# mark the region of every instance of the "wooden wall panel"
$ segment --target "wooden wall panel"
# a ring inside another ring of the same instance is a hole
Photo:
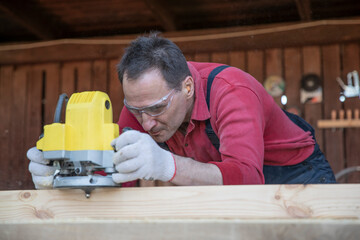
[[[252,50],[247,52],[247,65],[247,72],[257,79],[262,85],[265,79],[264,59],[264,52],[261,50]]]
[[[73,93],[75,92],[75,85],[76,87],[75,80],[75,68],[74,64],[70,62],[71,63],[64,63],[61,68],[61,93],[65,93],[69,96]]]
[[[75,89],[77,92],[88,91],[92,90],[93,77],[92,72],[92,66],[91,62],[77,62],[79,63],[75,63],[76,67],[76,89]]]
[[[300,93],[299,88],[300,90],[301,81],[300,83],[302,73],[301,64],[301,53],[299,48],[288,48],[284,50],[284,73],[286,89],[285,88],[285,93],[287,97],[287,108],[295,107],[296,108],[301,109],[300,98]]]
[[[345,130],[345,149],[346,167],[360,166],[360,128],[350,128]],[[343,50],[343,63],[342,61],[343,71],[341,77],[343,81],[347,84],[347,74],[355,70],[360,74],[360,53],[358,44],[350,43],[352,44],[345,44]],[[357,96],[353,98],[347,98],[344,103],[344,107],[345,111],[350,109],[353,113],[355,109],[360,109],[360,100]],[[351,182],[360,183],[360,173],[349,175],[347,182]]]
[[[341,76],[340,49],[339,45],[330,45],[322,47],[323,64],[324,88],[324,117],[328,119],[330,118],[332,110],[339,110],[342,108],[341,103],[339,100],[339,89],[338,84],[336,81],[336,77]],[[344,157],[344,129],[325,129],[325,150],[326,156],[331,166],[335,173],[339,171],[344,168],[345,164]]]
[[[267,49],[269,50],[265,50],[265,75],[265,79],[271,76],[278,76],[283,78],[283,73],[282,54],[282,49]],[[277,97],[274,97],[275,102],[281,107],[283,107],[281,103],[281,96]]]
[[[32,147],[34,147],[42,131],[42,104],[43,82],[44,78],[43,71],[35,67],[30,67],[27,76],[26,104],[25,132],[24,136],[26,140],[25,143],[24,161],[20,161],[22,166],[19,170],[23,170],[25,172],[19,171],[14,171],[13,173],[18,180],[23,180],[25,175],[30,176],[29,172],[27,171],[28,161],[25,161],[26,151]],[[10,187],[11,190],[14,187]]]
[[[10,65],[11,66],[2,66],[0,69],[0,131],[0,152],[2,160],[2,169],[0,175],[0,180],[2,184],[10,185],[11,181],[10,176],[11,167],[13,162],[11,158],[11,154],[9,150],[12,148],[10,138],[13,133],[11,127],[11,114],[12,110],[13,92],[9,90],[12,89],[12,83],[14,72],[14,67]]]
[[[228,64],[229,64],[229,53],[227,52],[215,52],[211,54],[211,62],[217,63]]]
[[[115,123],[119,120],[119,116],[121,111],[123,107],[123,101],[124,97],[122,87],[117,75],[116,66],[117,65],[119,61],[114,59],[109,61],[108,72],[109,70],[109,79],[108,92],[113,108],[113,118]]]
[[[107,87],[109,83],[108,78],[108,65],[107,67],[108,62],[105,60],[98,60],[94,61],[92,66],[93,68],[92,72],[93,78],[93,83],[92,90],[97,91],[107,92],[108,87]]]
[[[231,51],[233,52],[229,52],[229,63],[230,65],[238,68],[244,71],[246,71],[246,65],[245,52],[243,51]]]
[[[54,115],[59,94],[61,94],[60,89],[60,64],[56,63],[49,64],[45,64],[35,65],[32,68],[42,72],[43,78],[43,85],[44,91],[42,96],[43,100],[42,102],[44,110],[43,114],[44,114],[43,124],[48,124],[53,123],[54,119]]]
[[[12,81],[12,109],[9,115],[11,114],[11,120],[10,137],[9,142],[11,147],[9,148],[10,156],[8,160],[11,164],[6,168],[10,170],[6,172],[8,182],[6,186],[16,189],[19,188],[24,188],[31,189],[32,187],[31,178],[27,168],[28,161],[25,155],[27,150],[25,146],[26,144],[25,134],[26,132],[26,121],[27,117],[26,114],[27,78],[29,69],[29,66],[22,66],[14,68],[14,73]],[[12,174],[15,171],[19,171],[19,173]],[[20,172],[21,176],[18,176]]]
[[[325,151],[324,146],[324,130],[317,128],[317,121],[323,118],[323,112],[322,103],[313,103],[309,101],[302,105],[303,116],[306,121],[311,124],[315,131],[315,136],[317,141],[320,148],[323,152]],[[320,47],[316,46],[307,46],[302,49],[302,58],[303,74],[317,74],[322,80],[321,59],[321,52]]]
[[[194,56],[194,61],[201,62],[210,62],[210,54],[208,53],[196,53]]]

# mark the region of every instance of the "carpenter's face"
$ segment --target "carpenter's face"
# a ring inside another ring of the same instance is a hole
[[[134,115],[142,126],[152,137],[156,142],[163,142],[169,139],[177,130],[185,120],[189,114],[189,109],[190,103],[186,87],[182,85],[182,90],[169,89],[166,82],[161,73],[157,70],[149,70],[143,74],[137,79],[127,79],[126,75],[124,76],[123,83],[123,87],[125,98],[125,104],[127,107]]]

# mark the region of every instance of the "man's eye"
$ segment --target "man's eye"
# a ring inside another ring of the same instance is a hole
[[[161,110],[166,106],[164,105],[157,105],[152,107],[151,107],[147,110],[151,112],[156,112]]]

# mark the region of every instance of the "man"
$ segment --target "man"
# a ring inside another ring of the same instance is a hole
[[[245,72],[233,67],[222,68],[220,64],[187,62],[178,47],[169,40],[155,36],[137,38],[127,49],[118,66],[118,75],[123,86],[125,106],[122,111],[118,124],[121,129],[128,127],[133,129],[123,133],[111,143],[117,151],[113,159],[117,173],[113,174],[113,180],[118,183],[127,182],[139,179],[169,181],[178,185],[200,185],[286,183],[334,183],[335,179],[331,168],[316,144],[313,128],[300,118],[282,111],[258,81]],[[29,166],[35,183],[40,189],[44,183],[51,185],[51,169],[44,170],[40,160],[33,161],[37,149],[30,149],[28,155],[34,164]],[[165,143],[166,147],[161,148],[158,143]],[[44,171],[49,176],[44,180]],[[35,181],[39,176],[42,181]]]

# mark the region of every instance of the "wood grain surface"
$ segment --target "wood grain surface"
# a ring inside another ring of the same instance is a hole
[[[251,239],[358,239],[360,232],[360,185],[352,184],[335,184],[333,185],[264,185],[240,186],[172,187],[127,188],[111,189],[96,189],[88,200],[81,190],[46,190],[0,191],[0,239],[88,239]]]
[[[173,187],[164,187],[104,189],[97,189],[93,191],[89,199],[85,198],[84,192],[80,190],[40,190],[0,191],[0,222],[16,221],[21,222],[39,219],[77,219],[81,218],[94,219],[150,219],[154,218],[167,219],[304,219],[360,219],[360,184],[336,184],[334,185],[267,185],[231,186]]]

